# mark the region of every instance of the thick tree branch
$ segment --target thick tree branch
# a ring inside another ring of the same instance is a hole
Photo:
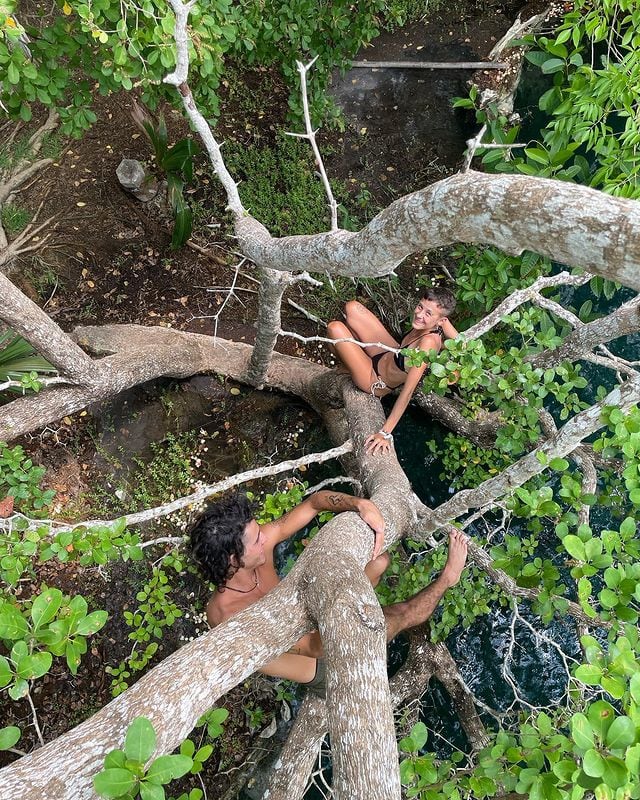
[[[4,183],[0,184],[0,205],[5,202],[10,195],[17,190],[20,186],[45,167],[53,163],[53,159],[49,158],[45,158],[37,161],[11,175]]]
[[[0,318],[14,331],[31,343],[38,353],[48,360],[59,372],[71,382],[89,387],[95,384],[101,371],[101,365],[93,361],[49,316],[17,289],[7,277],[0,273],[0,295],[2,299],[0,306]]]
[[[236,231],[242,253],[263,267],[291,271],[303,269],[349,276],[362,276],[365,263],[367,276],[379,276],[391,273],[405,257],[413,253],[458,242],[483,242],[515,255],[530,250],[640,290],[640,202],[610,196],[592,189],[565,182],[514,175],[493,175],[469,171],[455,175],[396,201],[378,215],[359,233],[341,231],[277,239],[272,237],[264,226],[249,216],[236,219]]]
[[[546,368],[566,360],[576,360],[582,355],[589,352],[599,345],[636,332],[640,329],[640,296],[636,296],[606,316],[592,321],[579,327],[566,337],[560,346],[554,350],[546,350],[541,353],[526,358],[534,367]]]
[[[554,435],[496,476],[485,481],[474,489],[460,491],[452,498],[435,509],[432,518],[425,526],[425,532],[435,531],[438,526],[458,518],[472,508],[488,507],[497,499],[503,496],[544,470],[547,460],[570,454],[587,437],[602,427],[601,413],[606,406],[618,407],[623,411],[627,411],[640,400],[640,377],[633,377],[614,389],[600,402],[577,414],[570,420]]]

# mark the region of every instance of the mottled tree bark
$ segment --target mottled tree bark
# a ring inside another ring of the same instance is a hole
[[[567,359],[576,360],[599,345],[636,332],[640,329],[640,295],[624,304],[606,316],[594,320],[579,327],[566,337],[558,348],[554,350],[546,350],[527,359],[534,367],[546,368]]]
[[[259,302],[255,341],[245,379],[250,384],[258,388],[262,388],[281,327],[281,307],[283,294],[291,282],[291,274],[265,269],[261,271],[261,279],[259,289]]]
[[[640,205],[637,201],[614,197],[584,186],[547,179],[516,175],[494,175],[470,171],[452,176],[398,200],[382,211],[363,229],[356,233],[341,231],[274,239],[261,223],[249,216],[236,216],[235,226],[241,252],[261,267],[295,272],[305,270],[352,276],[381,276],[391,273],[405,257],[415,252],[462,242],[491,244],[515,256],[528,249],[572,266],[578,266],[640,291]]]

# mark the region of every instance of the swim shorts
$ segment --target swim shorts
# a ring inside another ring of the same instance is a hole
[[[322,699],[326,699],[326,667],[324,659],[316,659],[316,672],[313,679],[309,682],[303,685],[308,689],[308,691]]]

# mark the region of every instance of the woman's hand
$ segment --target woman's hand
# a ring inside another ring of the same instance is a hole
[[[383,453],[387,453],[391,450],[392,439],[387,439],[380,432],[369,435],[365,441],[365,449],[368,454]]]

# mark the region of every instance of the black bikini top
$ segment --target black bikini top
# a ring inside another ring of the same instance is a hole
[[[407,371],[405,368],[405,356],[401,353],[394,353],[393,358],[394,358],[394,362],[399,369],[406,373]],[[421,335],[418,338],[414,339],[405,346],[406,347],[410,344],[416,341],[424,335],[432,333],[438,334],[444,342],[445,336],[442,328],[439,324],[437,327],[430,331],[419,334]]]

